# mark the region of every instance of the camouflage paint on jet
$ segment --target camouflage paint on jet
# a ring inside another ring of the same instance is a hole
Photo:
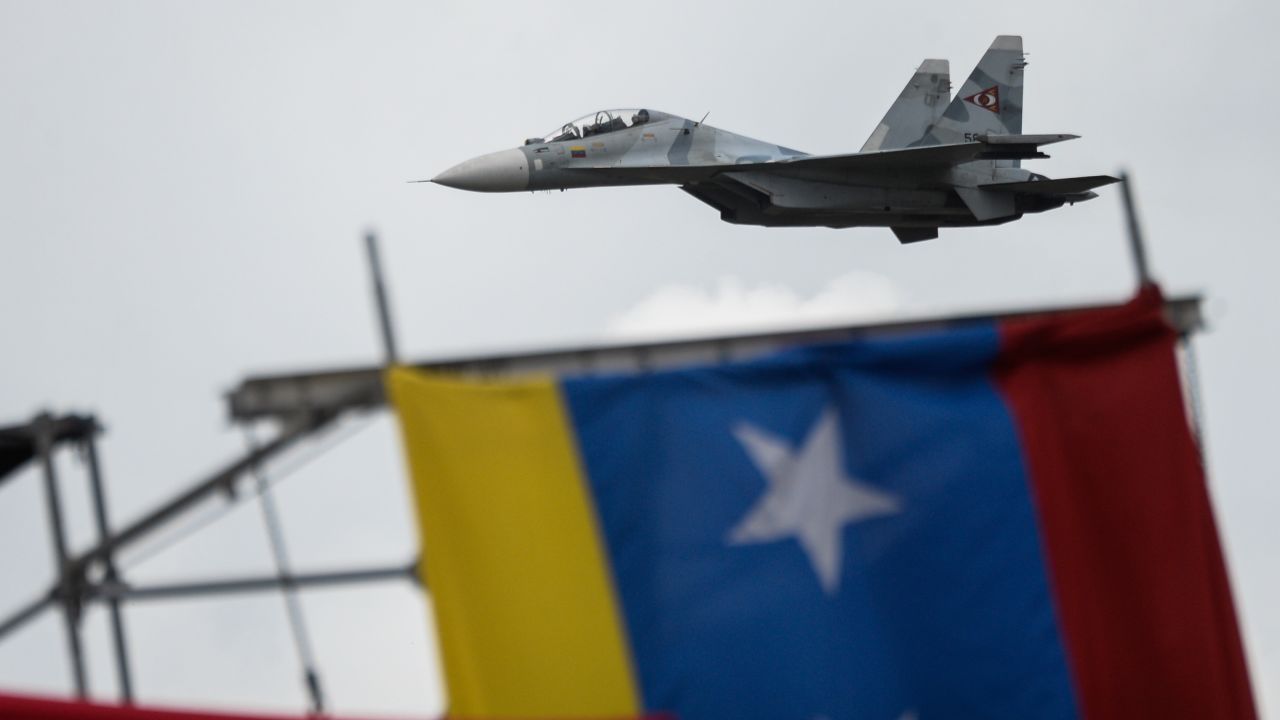
[[[1046,158],[1039,147],[1077,137],[1073,135],[1022,135],[1024,53],[1019,36],[998,36],[953,100],[947,60],[925,59],[862,148],[856,154],[815,156],[651,109],[605,110],[580,118],[543,137],[529,138],[522,147],[480,156],[442,172],[430,182],[484,193],[672,183],[719,211],[726,222],[767,226],[890,227],[902,243],[937,238],[938,228],[998,224],[1095,197],[1091,189],[1118,181],[1103,175],[1052,180],[1021,168],[1021,160]]]

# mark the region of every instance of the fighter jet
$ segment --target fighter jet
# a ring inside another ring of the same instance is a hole
[[[715,128],[703,123],[650,109],[603,110],[575,120],[546,135],[527,139],[521,147],[478,156],[445,171],[429,181],[454,188],[483,192],[515,192],[609,186],[672,184],[719,211],[722,221],[761,226],[889,227],[903,244],[937,238],[939,228],[996,225],[1098,196],[1091,189],[1118,181],[1106,175],[1052,179],[1020,167],[1023,160],[1047,158],[1040,147],[1079,137],[1067,134],[1022,135],[1024,55],[1021,36],[998,36],[952,99],[948,60],[928,59],[922,63],[858,153],[816,156]]]

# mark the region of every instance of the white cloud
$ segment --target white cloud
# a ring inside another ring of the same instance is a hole
[[[712,288],[690,284],[676,284],[660,287],[631,308],[611,319],[606,332],[612,336],[633,338],[747,331],[859,321],[890,316],[903,305],[900,293],[894,284],[884,276],[862,271],[852,271],[833,279],[813,296],[806,297],[787,286],[774,283],[761,283],[749,286],[736,276],[722,276]]]

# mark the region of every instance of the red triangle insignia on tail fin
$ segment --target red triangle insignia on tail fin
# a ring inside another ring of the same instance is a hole
[[[986,110],[999,114],[1000,110],[998,86],[993,86],[974,94],[965,97],[964,100]]]

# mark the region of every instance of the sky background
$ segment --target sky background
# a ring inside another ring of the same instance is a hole
[[[429,177],[471,156],[509,147],[598,108],[648,106],[816,154],[856,151],[923,57],[949,57],[957,88],[996,34],[1023,34],[1028,52],[1025,132],[1082,134],[1030,167],[1053,177],[1132,171],[1154,269],[1169,294],[1204,293],[1211,328],[1196,340],[1212,487],[1255,684],[1264,711],[1280,712],[1279,471],[1273,457],[1280,357],[1274,284],[1277,144],[1268,137],[1279,105],[1271,88],[1280,5],[1265,0],[1167,4],[1155,13],[1147,3],[768,3],[0,2],[0,304],[7,310],[0,366],[0,423],[24,421],[40,409],[97,412],[108,428],[100,447],[114,521],[129,521],[245,449],[243,435],[227,421],[222,395],[246,375],[378,362],[380,356],[360,234],[378,229],[403,355],[415,359],[464,351],[534,348],[639,336],[1122,300],[1134,290],[1117,187],[1102,189],[1100,199],[994,228],[943,230],[940,240],[901,247],[887,229],[766,229],[722,224],[713,210],[669,186],[485,196],[404,181]],[[305,701],[280,597],[133,603],[126,609],[137,693],[144,703],[300,712]],[[295,567],[301,570],[406,562],[417,550],[398,442],[389,416],[359,417],[272,468],[280,506]],[[411,584],[393,584],[303,594],[330,705],[336,712],[423,716],[443,709],[425,596]],[[123,557],[127,578],[137,583],[271,570],[259,510],[246,502],[176,545]],[[34,597],[53,578],[38,475],[28,470],[0,490],[0,614]],[[50,613],[0,643],[0,688],[62,693],[70,689],[59,616]],[[94,609],[85,626],[93,697],[112,700],[116,693],[104,613]],[[76,548],[94,541],[81,465],[68,453],[59,463]]]

